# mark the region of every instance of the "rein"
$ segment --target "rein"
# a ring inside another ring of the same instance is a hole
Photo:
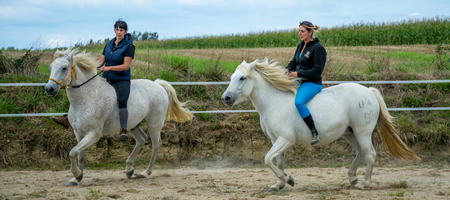
[[[72,88],[78,88],[90,81],[101,73],[103,72],[101,71],[99,72],[95,75],[86,81],[81,84],[70,87]]]
[[[61,89],[70,88],[78,88],[90,81],[101,73],[103,72],[101,71],[99,72],[95,75],[86,81],[81,84],[70,87],[68,86],[64,86],[60,84],[68,80],[72,75],[73,73],[75,78],[77,81],[77,76],[76,72],[75,63],[72,67],[70,75],[64,80],[62,81],[56,81],[55,79],[51,78],[48,79],[51,80],[55,82],[61,86]]]

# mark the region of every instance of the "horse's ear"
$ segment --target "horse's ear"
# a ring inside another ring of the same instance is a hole
[[[240,64],[247,64],[247,63],[244,59],[243,62]]]
[[[70,54],[69,52],[69,55],[65,56],[68,61],[69,61],[70,65],[72,65],[73,61],[73,57],[75,53],[73,50]]]
[[[250,69],[252,69],[256,64],[257,60],[255,60],[255,61],[249,64]]]

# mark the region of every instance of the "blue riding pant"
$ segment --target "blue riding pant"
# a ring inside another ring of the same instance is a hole
[[[317,84],[311,82],[302,83],[298,90],[296,95],[295,102],[296,107],[299,113],[302,118],[308,117],[310,115],[310,111],[309,110],[305,104],[310,100],[318,93],[323,89],[323,85]]]

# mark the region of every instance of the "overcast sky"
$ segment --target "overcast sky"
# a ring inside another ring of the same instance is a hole
[[[157,32],[160,39],[180,38],[209,35],[218,35],[290,29],[298,27],[299,21],[307,20],[321,27],[333,27],[362,22],[393,22],[406,19],[417,19],[438,17],[450,17],[450,0],[323,0],[178,0],[0,0],[0,47],[30,48],[37,41],[41,44],[41,48],[53,48],[57,46],[72,46],[77,43],[114,37],[113,26],[115,21],[120,18],[128,23],[128,31]]]

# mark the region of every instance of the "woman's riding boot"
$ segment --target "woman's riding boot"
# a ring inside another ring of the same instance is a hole
[[[124,142],[128,140],[128,132],[127,130],[122,128],[120,134],[120,138],[119,136],[120,141]]]
[[[71,126],[68,120],[68,114],[65,114],[61,117],[57,118],[53,116],[51,118],[54,122],[63,126],[63,128],[67,129]]]
[[[316,129],[314,128],[311,129],[312,137],[311,145],[314,145],[321,141],[321,138],[318,134]]]
[[[127,127],[128,116],[128,112],[127,108],[119,108],[119,118],[121,130],[120,135],[120,141],[124,142],[128,140],[128,132],[126,127]]]
[[[311,115],[310,115],[304,118],[303,119],[307,125],[310,130],[311,130],[312,138],[311,145],[314,145],[321,141],[321,139],[320,134],[319,136],[315,127],[314,120],[313,120]]]

